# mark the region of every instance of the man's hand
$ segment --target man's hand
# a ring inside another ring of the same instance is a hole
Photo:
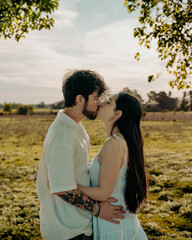
[[[104,202],[100,202],[100,212],[98,217],[100,218],[116,224],[118,224],[121,222],[113,219],[115,218],[118,219],[124,219],[123,213],[124,215],[126,211],[124,211],[122,206],[109,204],[112,202],[117,202],[117,200],[113,198],[109,198],[108,200]]]

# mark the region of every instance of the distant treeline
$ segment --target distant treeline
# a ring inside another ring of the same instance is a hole
[[[0,108],[3,109],[3,113],[1,114],[11,114],[14,108],[15,111],[16,109],[16,113],[21,115],[32,114],[34,111],[34,105],[30,104],[31,105],[27,105],[12,103],[5,103],[2,105],[1,103]]]
[[[161,91],[157,93],[155,91],[151,91],[147,94],[148,98],[148,99],[145,103],[144,101],[140,94],[136,91],[138,90],[131,90],[128,88],[124,88],[123,91],[128,93],[134,96],[142,103],[144,111],[149,112],[153,112],[172,111],[191,111],[192,109],[192,91],[186,92],[183,93],[183,96],[181,100],[177,98],[173,98],[170,90],[168,93]]]
[[[186,92],[183,93],[183,95],[182,99],[174,98],[172,96],[171,92],[165,93],[167,92],[162,91],[158,92],[152,91],[147,94],[148,98],[148,99],[145,103],[142,97],[137,91],[138,90],[132,90],[127,87],[122,90],[122,91],[130,94],[134,96],[140,101],[143,106],[143,110],[147,112],[152,112],[173,111],[192,111],[192,91]],[[64,102],[63,100],[52,104],[45,104],[43,101],[38,104],[34,105],[32,104],[28,105],[24,105],[19,103],[8,103],[0,104],[0,109],[2,109],[2,114],[5,113],[11,114],[14,109],[14,113],[19,114],[32,114],[37,113],[39,108],[39,113],[41,112],[40,109],[47,109],[49,114],[55,112],[51,110],[58,109],[62,109],[64,106]]]

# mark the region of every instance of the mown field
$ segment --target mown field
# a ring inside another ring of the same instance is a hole
[[[192,239],[192,122],[161,122],[143,121],[141,125],[145,143],[145,154],[149,184],[148,200],[138,213],[139,219],[150,240],[154,239],[169,240],[178,239],[176,240]],[[37,240],[41,239],[39,228],[39,203],[36,192],[36,179],[38,166],[42,151],[43,140],[49,126],[54,118],[7,118],[0,118],[0,239],[13,240],[27,239]],[[105,134],[103,124],[98,120],[93,122],[88,120],[83,120],[83,123],[90,137],[91,142],[90,153],[90,159],[94,156],[101,146],[105,138]]]

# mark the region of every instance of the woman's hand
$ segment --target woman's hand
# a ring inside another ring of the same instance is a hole
[[[81,190],[81,189],[83,186],[78,184],[77,183],[77,188]]]

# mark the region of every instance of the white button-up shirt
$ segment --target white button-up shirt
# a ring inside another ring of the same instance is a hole
[[[48,240],[66,240],[83,233],[87,235],[92,235],[92,220],[91,222],[92,215],[88,212],[71,205],[66,202],[54,194],[54,193],[76,189],[78,183],[79,185],[90,186],[90,179],[88,171],[89,155],[89,138],[84,128],[81,123],[77,123],[60,109],[55,120],[50,127],[44,141],[43,152],[38,172],[37,181],[37,190],[40,203],[40,228],[43,239]]]

